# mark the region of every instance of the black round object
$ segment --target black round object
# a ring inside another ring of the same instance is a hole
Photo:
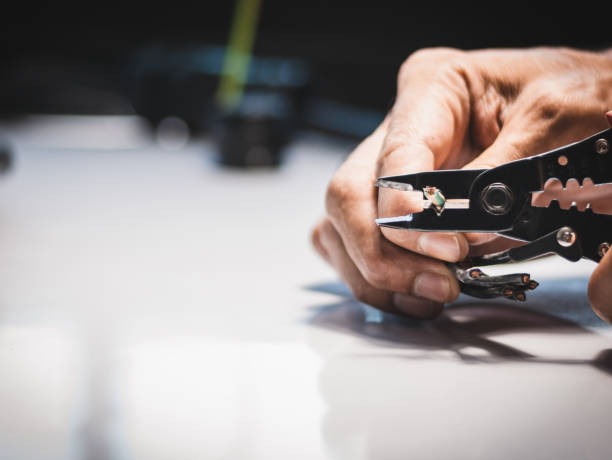
[[[512,207],[513,201],[513,197],[512,192],[507,185],[497,182],[499,183],[493,183],[484,188],[481,195],[483,207],[488,213],[495,215],[503,215],[508,213]]]

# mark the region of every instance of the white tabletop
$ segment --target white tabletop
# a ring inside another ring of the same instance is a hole
[[[353,300],[333,272],[310,249],[307,234],[321,212],[325,184],[348,150],[345,144],[306,134],[290,146],[281,169],[249,172],[221,169],[213,161],[212,145],[202,141],[175,151],[164,150],[147,136],[139,119],[116,117],[36,117],[1,127],[15,147],[15,168],[0,181],[0,459],[351,459],[602,459],[612,457],[612,331],[589,310],[585,289],[592,262],[569,263],[557,258],[543,259],[524,268],[542,283],[524,305],[506,301],[484,302],[462,297],[433,322],[418,322],[383,315]]]

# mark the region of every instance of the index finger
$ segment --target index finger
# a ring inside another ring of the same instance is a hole
[[[345,250],[366,281],[376,289],[426,297],[441,302],[453,300],[458,294],[457,281],[447,267],[438,261],[410,253],[383,238],[374,222],[377,214],[376,191],[374,187],[376,154],[380,149],[386,130],[385,122],[375,132],[361,143],[337,171],[328,188],[326,199],[326,206],[329,218],[341,237]]]
[[[389,126],[378,160],[377,169],[379,176],[398,175],[437,169],[451,158],[458,163],[468,153],[462,150],[465,143],[469,118],[469,94],[462,77],[451,68],[441,71],[426,60],[419,58],[416,63],[408,62],[400,73],[398,85],[398,98],[390,117]],[[402,247],[418,253],[449,261],[459,260],[467,255],[468,244],[464,237],[458,234],[408,232],[401,230],[383,228],[383,233],[387,239]],[[378,199],[378,217],[388,217],[422,211],[417,203],[422,200],[422,194],[415,196],[405,192],[388,189],[380,189]]]

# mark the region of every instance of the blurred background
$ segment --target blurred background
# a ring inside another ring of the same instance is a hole
[[[309,247],[309,231],[323,212],[326,183],[353,147],[381,121],[393,102],[397,69],[412,50],[433,46],[471,48],[558,45],[597,49],[611,46],[610,3],[473,2],[338,2],[259,0],[190,3],[179,1],[146,4],[89,2],[3,5],[0,32],[0,170],[8,173],[0,176],[0,460],[347,459],[541,459],[612,458],[609,436],[612,328],[593,314],[585,294],[593,263],[546,258],[511,269],[530,273],[542,284],[520,307],[509,301],[479,301],[461,296],[437,320],[420,322],[384,314],[356,301],[334,272]]]
[[[313,129],[354,139],[363,138],[380,121],[393,102],[396,73],[401,62],[415,49],[433,46],[468,48],[561,45],[592,49],[604,48],[610,44],[609,33],[598,17],[611,8],[582,2],[565,6],[546,2],[509,2],[490,4],[455,2],[333,2],[268,0],[235,2],[207,2],[139,3],[74,5],[14,5],[1,30],[0,114],[8,118],[30,113],[136,115],[145,118],[153,134],[215,138],[222,163],[235,166],[277,164],[286,145],[298,130]]]

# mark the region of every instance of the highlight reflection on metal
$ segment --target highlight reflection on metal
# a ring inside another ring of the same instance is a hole
[[[413,214],[409,214],[404,216],[399,216],[384,218],[377,218],[375,222],[376,222],[377,225],[381,225],[393,223],[398,222],[409,222],[413,219]]]
[[[425,195],[433,204],[412,216],[410,221],[388,220],[380,224],[408,230],[459,232],[495,233],[528,243],[523,247],[510,249],[503,259],[496,258],[495,263],[527,260],[544,254],[555,253],[572,262],[584,257],[598,263],[602,257],[597,247],[609,238],[612,216],[593,213],[590,208],[582,211],[574,204],[568,209],[561,209],[559,202],[554,200],[546,208],[532,205],[534,193],[542,190],[548,180],[557,179],[564,187],[569,181],[584,182],[588,181],[593,184],[612,184],[612,158],[598,153],[597,143],[612,141],[612,129],[608,129],[583,140],[552,151],[515,161],[491,169],[431,171],[379,178],[377,185],[403,190],[423,189]],[[556,237],[558,230],[569,226],[575,233],[575,243],[568,247],[561,245]],[[441,214],[448,206],[451,199],[466,199],[466,210]],[[565,160],[559,163],[560,154]]]
[[[574,262],[584,257],[598,263],[605,253],[600,248],[607,245],[612,227],[612,216],[594,213],[589,207],[581,211],[574,201],[569,209],[562,209],[558,200],[552,200],[547,207],[534,206],[534,193],[541,193],[549,180],[557,180],[565,187],[570,181],[593,184],[612,184],[612,158],[605,155],[608,143],[612,141],[612,128],[575,143],[544,153],[487,169],[430,171],[378,178],[376,186],[408,191],[422,188],[427,204],[421,212],[409,215],[409,219],[394,217],[376,220],[378,225],[399,229],[426,231],[494,233],[527,243],[522,246],[514,247],[501,252],[464,260],[455,270],[462,291],[477,297],[492,297],[501,296],[521,301],[525,300],[525,291],[536,287],[538,283],[531,283],[526,273],[523,281],[515,284],[513,275],[491,278],[472,268],[479,266],[522,261],[553,253]],[[450,199],[461,199],[460,211],[443,213],[450,205]],[[465,268],[469,273],[482,275],[475,278],[464,274]]]
[[[412,191],[414,190],[411,184],[403,183],[390,180],[382,179],[378,179],[375,184],[376,187],[383,188],[389,188],[402,191]]]
[[[409,222],[413,219],[413,214],[406,214],[408,215],[382,218],[377,218],[375,221],[377,225],[381,225],[393,223],[404,222]],[[452,199],[450,200],[446,200],[445,204],[444,209],[465,209],[469,208],[469,199]],[[423,200],[422,205],[423,209],[428,209],[435,206],[435,204],[428,200]]]

